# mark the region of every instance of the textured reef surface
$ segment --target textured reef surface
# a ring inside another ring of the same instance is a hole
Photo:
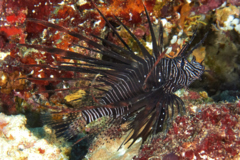
[[[45,107],[51,105],[66,109],[67,103],[78,104],[74,99],[80,98],[87,93],[83,88],[78,87],[86,83],[85,81],[71,82],[76,88],[68,92],[51,92],[57,89],[67,87],[62,81],[34,80],[30,82],[23,78],[30,76],[34,78],[72,78],[76,73],[65,71],[60,72],[39,67],[24,67],[24,65],[33,65],[43,63],[52,64],[56,61],[70,63],[76,62],[76,60],[61,59],[61,57],[30,48],[16,46],[19,43],[36,44],[59,48],[96,58],[107,60],[107,58],[78,47],[78,45],[88,47],[86,43],[59,31],[26,20],[30,18],[45,20],[70,29],[86,36],[94,34],[121,46],[119,39],[109,28],[89,0],[0,0],[0,113],[0,152],[0,157],[23,159],[33,157],[37,159],[114,159],[154,160],[187,159],[240,159],[240,98],[240,0],[146,0],[142,3],[142,0],[93,0],[103,14],[117,30],[119,34],[129,45],[136,54],[140,54],[140,49],[135,42],[118,23],[114,16],[118,17],[132,32],[148,50],[152,50],[151,38],[146,16],[144,16],[144,3],[150,15],[154,31],[157,32],[161,20],[164,28],[163,39],[164,46],[167,51],[165,56],[173,59],[197,29],[197,35],[192,44],[193,45],[199,42],[204,34],[209,31],[208,36],[203,45],[194,50],[193,54],[198,62],[202,62],[207,70],[200,79],[193,83],[188,90],[180,90],[177,94],[185,101],[186,113],[182,116],[176,116],[167,131],[141,145],[141,139],[137,140],[129,149],[127,144],[118,150],[118,148],[128,134],[126,130],[126,124],[111,127],[104,131],[100,130],[101,134],[88,141],[83,141],[71,147],[72,141],[68,142],[55,136],[54,132],[42,124],[40,117],[42,111],[52,110]],[[96,123],[85,128],[85,133],[94,130]],[[42,99],[41,103],[37,103],[35,99]],[[97,42],[97,38],[91,39]]]
[[[101,156],[104,159],[131,159],[132,156],[134,160],[161,159],[165,160],[168,159],[220,159],[240,159],[240,141],[239,137],[240,131],[239,115],[240,111],[240,101],[236,101],[235,103],[222,102],[217,104],[212,102],[206,103],[205,102],[208,98],[200,95],[196,92],[191,91],[183,93],[186,99],[185,103],[187,107],[186,109],[188,114],[184,116],[177,116],[172,127],[170,127],[167,133],[160,133],[159,137],[153,139],[150,144],[146,144],[139,150],[141,143],[137,142],[131,147],[129,149],[123,148],[117,152],[113,152],[116,150],[117,143],[121,143],[121,137],[116,140],[111,140],[108,138],[109,143],[105,143],[104,145],[98,145],[106,141],[102,138],[95,139],[86,157],[90,159],[96,159]]]
[[[1,152],[0,150],[1,158],[2,159],[44,159],[49,160],[54,159],[65,160],[69,159],[69,156],[71,148],[69,143],[61,143],[61,141],[56,139],[51,132],[51,129],[47,128],[48,127],[42,128],[26,128],[26,124],[27,120],[26,120],[25,116],[21,115],[11,116],[4,115],[3,113],[0,113],[0,144]]]

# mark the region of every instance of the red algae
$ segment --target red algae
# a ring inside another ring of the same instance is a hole
[[[122,1],[109,1],[109,5],[104,7],[99,7],[99,8],[103,14],[107,17],[113,17],[113,14],[118,17],[119,17],[124,20],[125,24],[128,25],[132,25],[140,23],[142,21],[141,14],[144,10],[143,3],[141,0],[126,0]],[[145,5],[148,11],[151,13],[155,4],[155,0],[147,0],[149,1],[145,1]],[[113,11],[115,12],[112,12]]]
[[[6,125],[7,127],[8,123],[1,119],[0,120],[0,132]]]
[[[0,47],[2,51],[5,47],[6,47],[8,42],[7,35],[4,31],[1,31],[0,34]]]
[[[1,32],[8,36],[9,37],[15,35],[19,35],[19,42],[21,43],[25,42],[25,39],[24,30],[18,27],[11,26],[9,27],[2,27],[0,28],[0,32]]]
[[[164,156],[162,160],[178,160],[179,159],[178,156],[173,153],[171,153],[169,154]]]
[[[184,98],[190,100],[196,100],[201,98],[199,93],[194,91],[189,91],[187,96],[186,94],[184,97]]]
[[[20,10],[16,13],[13,13],[7,16],[6,17],[7,22],[12,23],[17,23],[15,22],[23,23],[24,22],[26,18],[26,14],[25,13],[24,14],[25,10]]]
[[[2,105],[1,107],[3,112],[7,114],[16,114],[16,105],[14,101],[14,96],[12,94],[0,93],[0,97]]]
[[[85,3],[77,3],[69,1],[59,5],[63,1],[57,0],[23,1],[15,0],[10,0],[2,6],[1,10],[3,11],[6,22],[10,25],[1,27],[0,46],[6,50],[10,50],[10,56],[16,60],[12,60],[13,61],[18,62],[18,65],[13,65],[9,62],[3,65],[3,70],[9,73],[19,70],[19,74],[28,74],[34,71],[32,77],[33,78],[40,78],[59,77],[63,75],[64,78],[71,78],[74,74],[71,72],[65,72],[59,73],[53,70],[42,69],[38,67],[32,69],[29,67],[20,66],[19,64],[33,65],[42,62],[49,64],[53,64],[55,59],[61,62],[66,62],[66,60],[62,59],[56,55],[52,55],[47,53],[43,54],[35,51],[29,51],[26,55],[17,49],[16,51],[16,45],[12,45],[11,43],[23,43],[30,42],[34,44],[40,44],[48,46],[52,46],[72,51],[74,46],[79,44],[78,43],[77,39],[71,36],[58,32],[54,29],[51,29],[38,24],[30,22],[25,23],[27,18],[34,18],[44,20],[50,20],[61,26],[64,26],[77,32],[87,34],[100,35],[102,30],[105,26],[105,22],[102,18],[96,11],[92,10],[94,7],[90,1]],[[106,3],[95,2],[98,7],[105,16],[109,19],[111,19],[116,22],[114,19],[114,15],[120,18],[123,22],[125,24],[131,27],[139,24],[147,19],[142,15],[144,8],[141,0],[109,1]],[[141,26],[138,28],[134,29],[134,33],[138,38],[142,38],[146,35],[149,36],[148,26]],[[156,0],[146,0],[144,3],[149,13],[156,13]],[[39,90],[44,91],[44,85],[50,85],[49,81],[44,81],[34,80],[35,87],[41,89]],[[108,38],[112,39],[117,45],[118,41],[109,34]],[[54,85],[59,84],[59,81],[54,81],[50,83]],[[162,6],[167,5],[170,3],[164,2]],[[130,42],[129,37],[123,37]],[[84,51],[80,53],[88,54],[88,52]],[[153,21],[156,19],[151,16],[151,20]],[[172,10],[172,12],[176,12],[176,10]],[[32,86],[29,86],[29,91]]]
[[[172,127],[170,128],[165,138],[163,133],[159,137],[155,137],[151,144],[144,145],[138,156],[134,158],[135,160],[146,159],[146,160],[150,157],[158,156],[163,157],[172,152],[177,155],[179,159],[206,159],[210,158],[214,159],[233,158],[240,152],[240,140],[238,135],[240,134],[239,121],[239,116],[236,112],[230,112],[232,107],[238,104],[238,100],[236,103],[226,103],[202,105],[198,105],[202,112],[198,112],[191,116],[176,117]]]
[[[8,0],[6,4],[5,2],[2,7],[3,12],[5,15],[7,22],[11,24],[15,23],[21,23],[25,22],[25,19],[28,18],[35,18],[47,20],[47,19],[52,11],[54,10],[54,6],[55,6],[62,1],[60,0],[50,0],[52,1],[46,0],[34,0],[30,1],[26,0]],[[44,27],[31,23],[27,23],[26,31],[29,33],[38,33],[42,31]],[[35,27],[33,28],[35,29],[31,29],[31,26]],[[20,25],[18,24],[18,28],[20,28]]]
[[[199,6],[197,7],[194,6],[192,9],[192,11],[193,11],[197,14],[205,14],[210,11],[219,7],[225,2],[227,1],[225,0],[200,0],[199,2]],[[236,4],[233,0],[232,3],[232,4]]]
[[[40,154],[44,154],[45,152],[45,150],[40,148],[38,150]]]
[[[38,51],[30,51],[28,55],[19,55],[15,45],[10,44],[9,42],[22,43],[30,42],[34,44],[42,44],[48,46],[52,46],[67,50],[73,51],[73,46],[78,44],[76,38],[31,22],[24,23],[27,18],[35,18],[43,20],[50,20],[59,25],[87,35],[92,34],[101,36],[103,28],[107,25],[97,12],[92,10],[94,7],[90,2],[75,5],[72,1],[59,6],[62,0],[35,0],[31,1],[9,0],[0,10],[0,12],[4,12],[6,21],[11,26],[4,26],[0,28],[0,46],[1,50],[10,50],[11,55],[4,59],[4,63],[1,69],[9,82],[0,82],[1,90],[0,96],[4,112],[9,114],[16,113],[16,105],[14,101],[14,94],[26,100],[30,99],[32,93],[17,93],[15,91],[30,90],[36,87],[39,92],[47,91],[46,86],[51,84],[55,86],[61,81],[45,81],[33,80],[34,86],[26,86],[26,84],[18,82],[14,84],[21,74],[25,75],[33,71],[32,78],[42,78],[57,77],[69,78],[73,77],[75,73],[64,71],[60,73],[58,71],[39,68],[32,68],[20,66],[19,64],[33,65],[45,62],[52,65],[56,59],[61,62],[67,61],[55,55],[47,53],[43,54]],[[138,156],[134,157],[135,160],[146,160],[152,157],[163,157],[164,160],[171,159],[196,159],[217,158],[234,158],[240,151],[239,126],[239,122],[240,104],[240,100],[235,104],[218,104],[196,105],[201,112],[195,112],[190,116],[177,117],[165,138],[163,135],[155,138],[151,144],[144,145]],[[183,29],[187,28],[185,22],[193,22],[189,17],[190,13],[201,14],[205,14],[221,5],[225,0],[214,0],[198,1],[199,5],[191,3],[186,3],[180,0],[173,3],[165,0],[160,4],[154,0],[148,0],[144,2],[150,15],[152,21],[160,17],[165,19],[168,15],[173,17],[168,20],[174,24],[173,28],[179,26]],[[139,24],[147,20],[142,15],[144,8],[142,4],[142,0],[129,0],[117,1],[109,0],[105,3],[96,2],[99,8],[106,18],[115,22],[114,15],[120,18],[124,24],[132,28],[135,36],[140,39],[145,36],[149,36],[148,26],[140,26]],[[195,101],[201,98],[197,92],[190,91],[185,100]],[[119,128],[113,128],[108,130],[112,138],[120,137],[122,132]],[[63,93],[57,93],[52,96],[53,101],[58,104],[63,97]],[[115,35],[109,33],[107,38],[112,42],[118,44]],[[234,5],[240,5],[237,0],[227,1]],[[173,48],[175,52],[180,47],[176,45]],[[39,152],[43,154],[45,150],[38,148]],[[51,94],[45,93],[44,96],[49,98]],[[128,37],[124,37],[127,42],[131,42]],[[89,54],[86,50],[80,54]],[[0,0],[0,6],[5,2]],[[180,13],[180,19],[176,16]],[[233,110],[232,108],[239,108]]]

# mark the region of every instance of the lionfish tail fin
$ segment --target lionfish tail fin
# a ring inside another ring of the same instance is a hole
[[[41,120],[42,118],[43,123],[48,125],[54,130],[57,137],[62,137],[68,140],[80,133],[84,131],[85,124],[86,126],[85,121],[81,115],[81,111],[66,112],[62,111],[63,112],[56,112],[46,113],[41,115]]]

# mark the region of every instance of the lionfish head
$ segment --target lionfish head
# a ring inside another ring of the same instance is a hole
[[[187,77],[181,77],[186,80],[183,81],[179,81],[180,85],[184,86],[188,86],[194,81],[200,78],[200,76],[204,73],[205,69],[206,68],[202,65],[202,61],[201,63],[197,62],[195,57],[194,55],[191,61],[189,61],[184,57],[178,57],[176,58],[177,66],[181,72],[185,73],[180,75],[184,75]]]

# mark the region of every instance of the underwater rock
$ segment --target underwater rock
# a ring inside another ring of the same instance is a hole
[[[222,102],[216,103],[210,102],[205,92],[200,92],[190,91],[186,93],[180,90],[178,94],[183,98],[186,105],[186,116],[177,116],[166,134],[166,132],[161,133],[152,139],[150,138],[140,149],[140,139],[126,151],[127,144],[118,150],[117,150],[122,141],[128,133],[126,133],[121,137],[111,139],[109,138],[110,132],[104,134],[100,137],[95,138],[86,157],[88,159],[96,159],[96,157],[100,157],[103,159],[120,159],[122,158],[131,159],[129,155],[133,156],[133,160],[156,160],[167,159],[169,158],[182,160],[189,159],[214,159],[218,158],[221,159],[225,158],[232,159],[236,159],[239,157],[240,149],[240,122],[239,124],[240,116],[240,101],[238,100],[232,103],[226,102]]]
[[[104,138],[96,138],[86,157],[90,159],[129,159],[142,159],[140,160],[167,158],[172,156],[184,159],[202,158],[202,159],[222,157],[239,158],[239,144],[240,140],[236,138],[239,134],[239,113],[239,107],[234,106],[240,103],[224,104],[207,104],[213,100],[208,96],[212,96],[215,101],[227,100],[235,101],[239,93],[231,94],[236,91],[224,91],[229,89],[238,90],[240,86],[239,76],[240,72],[240,52],[239,41],[240,26],[239,17],[240,9],[238,0],[226,0],[176,1],[147,0],[145,4],[150,14],[151,21],[157,26],[161,20],[164,27],[164,46],[171,45],[168,49],[168,55],[173,58],[184,44],[186,37],[190,37],[194,31],[192,25],[199,24],[199,33],[196,38],[196,42],[202,33],[207,31],[204,27],[213,16],[213,33],[209,34],[203,46],[195,50],[193,54],[199,63],[204,59],[203,63],[209,72],[203,78],[203,83],[198,82],[190,87],[207,90],[200,92],[183,90],[179,91],[186,103],[187,117],[177,117],[166,137],[162,133],[152,144],[143,146],[139,154],[140,142],[128,149],[124,148],[117,151],[117,147],[122,143],[123,138],[110,139],[106,134]],[[52,0],[32,1],[8,0],[6,4],[0,0],[0,10],[2,14],[0,39],[1,61],[0,78],[1,94],[0,111],[10,114],[16,113],[15,97],[25,100],[22,106],[27,103],[33,105],[35,99],[31,98],[34,94],[31,90],[46,91],[56,89],[60,81],[53,81],[50,86],[49,81],[35,81],[34,85],[30,86],[23,80],[17,79],[31,73],[33,77],[48,78],[57,77],[71,78],[75,74],[68,72],[59,73],[53,70],[23,68],[18,64],[37,64],[45,62],[51,64],[56,60],[66,62],[58,57],[31,49],[19,50],[12,43],[22,43],[41,44],[78,52],[84,55],[92,55],[87,51],[73,45],[80,45],[88,47],[84,42],[77,43],[73,37],[30,22],[25,23],[26,18],[34,18],[48,20],[57,24],[87,35],[91,34],[98,35],[119,45],[115,34],[114,36],[105,23],[95,11],[89,1],[72,1]],[[152,45],[149,33],[149,26],[143,23],[147,21],[142,15],[143,8],[140,4],[142,0],[130,0],[128,1],[110,1],[106,3],[102,1],[94,1],[99,4],[99,8],[110,21],[118,29],[120,34],[138,54],[139,49],[133,41],[118,25],[112,15],[119,17],[133,32],[137,37],[147,39],[141,43],[150,50]],[[61,107],[61,99],[68,101],[81,97],[80,92],[76,92],[66,96],[62,93],[54,94],[49,93],[42,93],[43,96],[51,99],[55,106]],[[48,153],[46,148],[35,149],[34,147],[27,148],[24,146],[19,149],[14,146],[14,156],[25,156],[25,152],[41,157],[46,157]],[[43,143],[57,151],[55,156],[69,158],[52,145],[57,139],[52,139],[51,143],[35,138],[29,130],[28,135],[38,143]],[[15,137],[11,135],[3,140],[5,146],[9,147],[14,143],[21,143],[11,139]],[[3,128],[8,125],[8,121],[1,121],[2,113],[0,119],[0,132],[3,136]],[[214,146],[221,155],[213,151]],[[21,128],[27,130],[24,125],[24,120]],[[198,127],[203,127],[203,130],[198,130]],[[222,135],[217,135],[218,130]],[[36,135],[41,131],[35,131]],[[134,8],[136,1],[138,5]],[[31,142],[20,142],[24,144]],[[153,30],[158,30],[156,26]],[[238,120],[236,125],[236,116]],[[216,12],[211,13],[214,9]]]
[[[240,11],[239,7],[231,5],[230,6],[217,9],[216,12],[216,14],[217,28],[224,31],[233,30],[238,31],[236,32],[240,33],[240,27],[239,18],[236,18],[239,16],[240,12]]]
[[[224,91],[219,94],[214,95],[212,98],[215,100],[213,101],[224,101],[233,102],[237,100],[237,96],[238,98],[240,95],[240,93],[237,91],[230,91],[226,90]]]
[[[137,155],[141,146],[142,142],[141,138],[139,138],[129,149],[128,147],[131,142],[131,141],[119,149],[119,147],[122,143],[128,134],[123,135],[125,136],[119,137],[114,137],[116,138],[108,137],[110,136],[106,133],[104,136],[100,137],[96,137],[89,149],[88,152],[88,154],[84,157],[90,160],[97,160],[95,159],[102,160],[116,160],[121,159],[128,160],[132,160],[133,157]]]
[[[65,160],[69,159],[70,150],[71,148],[68,143],[61,143],[51,136],[49,135],[53,135],[49,129],[45,127],[45,131],[41,128],[32,129],[32,131],[26,128],[26,123],[27,119],[22,115],[10,116],[0,113],[0,157],[6,159],[16,159],[43,160],[41,159],[50,160]],[[39,138],[43,136],[46,138]]]
[[[239,121],[240,117],[239,113],[240,109],[240,102],[239,100],[232,103],[217,103],[219,104],[211,103],[208,104],[204,103],[195,105],[197,108],[197,112],[190,112],[192,104],[188,102],[186,105],[186,108],[188,115],[180,117],[181,116],[177,116],[173,123],[173,126],[168,130],[167,134],[162,133],[157,137],[150,143],[146,143],[140,151],[138,155],[134,157],[134,160],[147,160],[152,157],[152,158],[157,160],[167,156],[172,153],[177,156],[179,160],[196,159],[235,159],[239,158],[240,154],[240,137],[239,139],[240,132],[240,125]]]

